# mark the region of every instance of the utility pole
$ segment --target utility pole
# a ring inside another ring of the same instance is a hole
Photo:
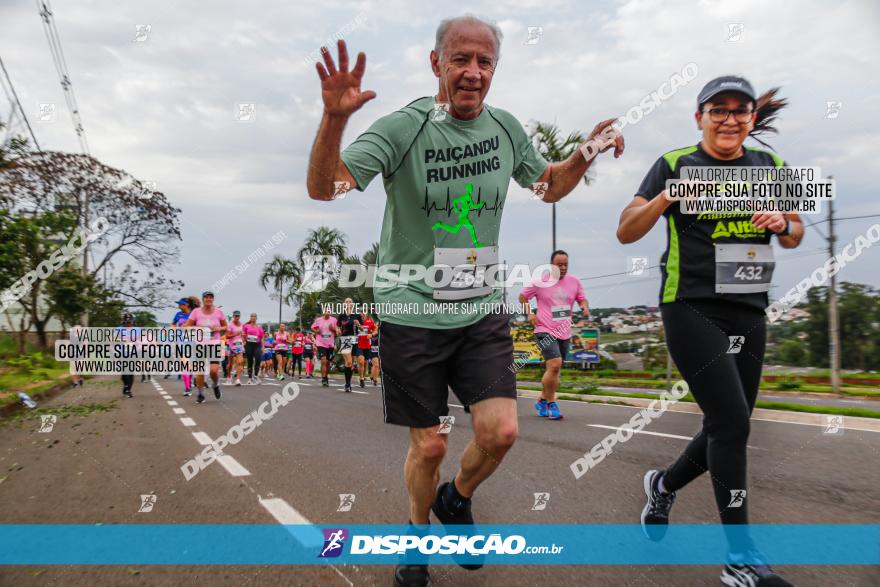
[[[840,350],[839,327],[836,287],[836,275],[832,275],[830,279],[830,286],[828,292],[828,313],[829,335],[829,355],[831,371],[831,384],[833,393],[839,393],[840,387]],[[829,225],[828,250],[829,258],[834,258],[835,252],[835,239],[833,209],[833,200],[828,200],[828,221]]]
[[[502,289],[503,303],[505,306],[507,302],[506,279],[506,270],[507,264],[505,259],[502,264]]]

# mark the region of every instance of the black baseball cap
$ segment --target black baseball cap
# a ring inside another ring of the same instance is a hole
[[[215,297],[213,292],[211,291],[204,291],[202,294],[202,298],[210,296],[211,297]]]
[[[242,313],[238,310],[236,310],[233,312],[233,316],[240,316],[241,314]]]
[[[743,77],[735,76],[722,76],[709,81],[702,89],[699,94],[697,104],[699,110],[704,103],[710,100],[715,96],[723,92],[737,92],[745,95],[754,103],[757,97],[754,89],[750,82]]]

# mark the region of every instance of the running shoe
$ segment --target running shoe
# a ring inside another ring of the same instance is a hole
[[[644,475],[643,485],[647,500],[641,514],[641,526],[644,534],[649,540],[658,541],[664,537],[668,528],[669,513],[675,500],[675,492],[664,493],[659,490],[658,485],[663,473],[656,470],[650,470]]]
[[[360,381],[360,387],[363,388],[365,387],[365,379],[361,378]]]
[[[123,391],[123,395],[128,398],[132,398],[134,396],[129,388],[124,388]]]
[[[203,403],[205,400],[205,396],[202,389],[200,388],[198,389],[197,398],[197,403]]]
[[[399,564],[395,567],[394,584],[395,587],[427,587],[432,584],[430,575],[428,571],[428,565]]]
[[[474,520],[471,510],[471,499],[462,497],[453,497],[454,493],[453,488],[449,486],[451,482],[440,484],[435,501],[432,506],[433,514],[445,525],[474,525]],[[462,568],[469,570],[476,570],[482,567],[481,557],[468,556],[456,561]]]
[[[539,417],[548,417],[549,415],[547,408],[548,404],[544,398],[539,401],[535,402],[534,406],[536,409]]]
[[[352,392],[352,388],[350,384],[345,384],[344,390],[347,394],[348,393]]]
[[[235,385],[236,386],[238,387],[242,385],[240,378],[236,378]]]
[[[183,395],[185,396],[183,397],[187,397],[191,396],[191,388],[186,388]]]
[[[329,387],[329,378],[322,378],[322,386],[327,387]]]
[[[220,399],[221,397],[221,390],[219,385],[214,385],[213,388],[214,395],[216,399]]]
[[[747,560],[759,562],[747,563],[743,564],[737,563],[735,555],[730,555],[720,577],[723,584],[732,587],[793,587],[790,583],[775,573],[763,560],[763,556],[756,551],[750,551]],[[741,561],[744,557],[739,557]]]
[[[371,378],[372,383],[374,387],[377,386],[377,380],[373,378]]]
[[[564,418],[560,411],[556,401],[547,403],[548,413],[548,418],[551,420],[560,420]]]

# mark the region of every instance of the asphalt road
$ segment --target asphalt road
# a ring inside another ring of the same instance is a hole
[[[407,430],[383,424],[380,389],[371,386],[346,395],[337,381],[329,390],[313,380],[302,380],[301,395],[235,446],[226,448],[227,457],[186,482],[179,466],[200,451],[203,443],[222,435],[281,387],[279,383],[225,389],[223,398],[197,405],[174,379],[134,384],[135,399],[122,399],[116,379],[99,378],[47,401],[45,406],[66,409],[94,402],[116,406],[109,411],[60,417],[50,433],[39,433],[39,418],[14,418],[0,426],[0,523],[291,523],[292,518],[319,524],[406,523],[407,509],[402,473],[408,438]],[[578,481],[571,474],[570,463],[631,417],[634,407],[563,402],[564,421],[553,422],[535,417],[531,399],[519,398],[520,437],[500,469],[480,489],[474,500],[474,516],[487,523],[636,523],[644,501],[641,484],[645,470],[669,464],[700,425],[699,414],[667,412],[602,462]],[[754,420],[749,444],[751,519],[763,523],[880,523],[880,432],[847,430],[841,435],[825,435],[821,426]],[[0,585],[391,585],[391,567],[379,566],[24,566],[0,567]],[[571,585],[686,586],[719,585],[717,566],[523,566],[466,571],[454,566],[432,567],[435,585]],[[880,571],[875,567],[784,566],[777,569],[796,585],[880,585]],[[717,523],[709,481],[705,476],[680,492],[672,515],[675,523]],[[450,479],[470,435],[469,419],[452,396],[450,413],[456,417],[441,478]],[[338,512],[339,493],[356,494],[352,511]],[[549,492],[549,504],[544,511],[532,511],[535,492]],[[142,493],[158,496],[152,512],[138,513]],[[119,544],[121,549],[145,549],[146,544]]]

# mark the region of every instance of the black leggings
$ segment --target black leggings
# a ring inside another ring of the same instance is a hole
[[[121,377],[123,384],[124,389],[131,390],[134,382],[134,374],[122,374]]]
[[[732,499],[732,492],[747,490],[747,445],[750,429],[750,417],[755,404],[760,382],[766,339],[765,313],[761,310],[732,302],[711,299],[681,300],[660,306],[669,352],[704,415],[702,429],[690,442],[676,462],[664,471],[663,484],[668,491],[677,491],[708,470],[711,476],[717,505],[723,524],[748,524],[748,490],[742,494],[742,502]],[[731,547],[736,551],[750,547],[744,533],[727,532]],[[738,353],[729,352],[732,336],[744,336]]]
[[[293,354],[292,359],[290,363],[290,372],[293,376],[298,364],[298,374],[301,375],[303,366],[303,354]]]
[[[259,369],[261,362],[260,358],[261,356],[261,342],[252,342],[248,341],[245,345],[245,353],[249,378],[252,378],[255,365],[259,371]]]

